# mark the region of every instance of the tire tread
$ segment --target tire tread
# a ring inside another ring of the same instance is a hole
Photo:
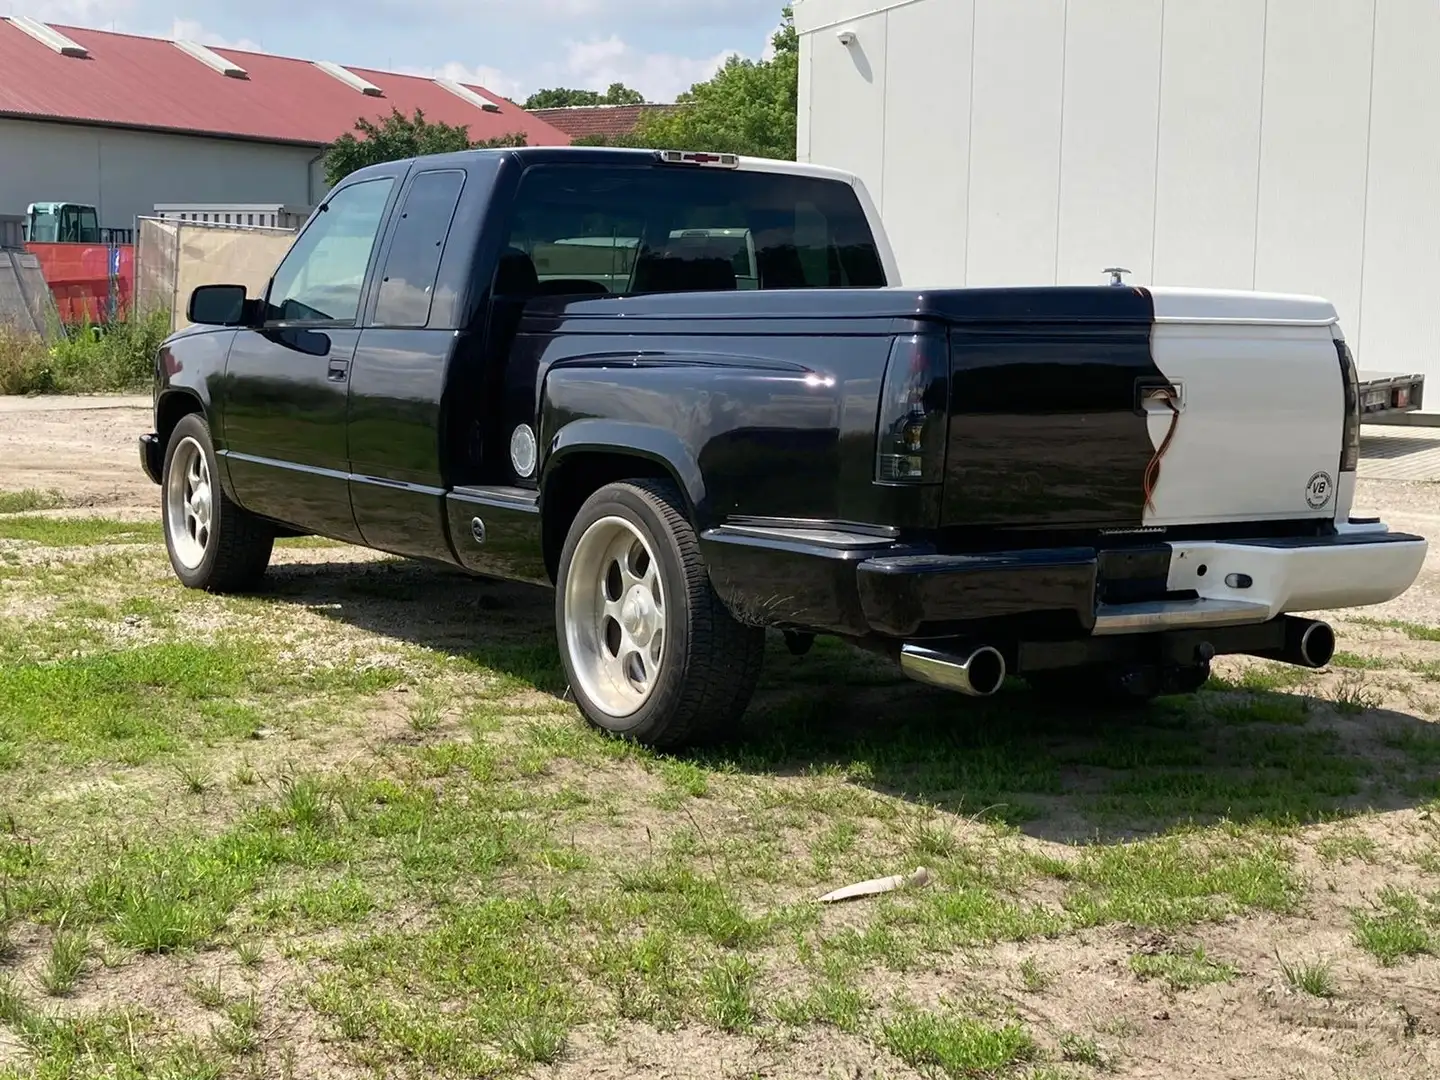
[[[711,585],[694,528],[684,510],[680,494],[672,482],[638,477],[608,485],[592,498],[626,488],[657,514],[677,547],[690,618],[688,655],[678,659],[686,665],[678,699],[671,703],[666,721],[640,737],[648,745],[661,750],[697,743],[739,721],[750,702],[760,678],[765,652],[765,629],[740,623],[732,616]]]
[[[232,501],[225,492],[218,475],[218,464],[208,422],[202,413],[191,413],[183,417],[172,432],[165,459],[166,475],[177,437],[187,425],[197,428],[194,434],[209,458],[216,521],[215,546],[211,556],[191,575],[193,582],[176,566],[176,571],[186,585],[217,594],[246,592],[255,588],[266,573],[272,554],[275,535],[273,527]],[[164,486],[162,482],[162,511],[163,515]]]

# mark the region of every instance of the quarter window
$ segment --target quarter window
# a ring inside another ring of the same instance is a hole
[[[393,180],[384,178],[356,183],[335,192],[303,232],[276,271],[269,294],[266,314],[269,321],[304,322],[353,322],[357,318],[364,279]]]
[[[429,321],[434,292],[446,241],[465,180],[463,170],[425,171],[416,177],[406,196],[386,259],[375,312],[375,323],[380,326],[401,327],[424,327]]]

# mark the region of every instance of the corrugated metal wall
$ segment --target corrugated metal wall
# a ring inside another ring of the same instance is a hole
[[[1106,265],[1128,266],[1137,282],[1317,293],[1335,302],[1362,367],[1440,373],[1440,137],[1440,5],[1433,0],[891,0],[802,0],[795,12],[802,35],[800,157],[858,171],[876,195],[907,281],[914,284],[1099,283]],[[848,47],[836,38],[842,28],[857,35]]]

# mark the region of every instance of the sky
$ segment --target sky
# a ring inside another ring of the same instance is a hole
[[[784,0],[242,0],[190,0],[182,5],[174,0],[0,0],[0,15],[26,15],[49,23],[195,40],[210,46],[242,48],[391,71],[457,79],[521,100],[536,89],[560,86],[602,90],[618,80],[642,92],[651,101],[666,101],[712,74],[731,53],[758,59],[768,54],[769,38],[779,24]]]

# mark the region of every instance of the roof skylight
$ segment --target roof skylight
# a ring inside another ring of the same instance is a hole
[[[338,64],[330,61],[313,61],[314,66],[344,84],[368,96],[380,97],[385,96],[380,88]]]
[[[175,47],[203,64],[227,77],[239,79],[248,79],[248,74],[245,69],[203,45],[192,41],[176,39],[173,43]]]
[[[90,54],[87,49],[58,31],[39,21],[26,16],[13,16],[9,20],[14,27],[61,55],[79,58],[88,58]]]

